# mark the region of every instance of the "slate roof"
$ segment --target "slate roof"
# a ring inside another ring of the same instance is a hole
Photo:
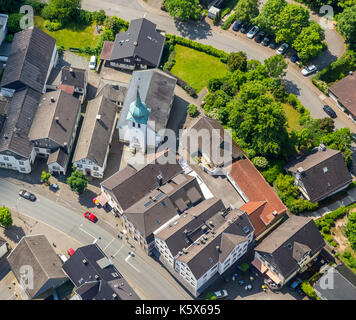
[[[272,265],[286,278],[298,269],[298,264],[296,260],[303,253],[307,252],[306,248],[310,248],[310,256],[314,255],[324,247],[325,243],[323,238],[312,219],[304,217],[294,216],[290,216],[287,220],[265,238],[255,249],[266,260]]]
[[[349,75],[338,81],[329,87],[329,91],[335,96],[336,96],[340,103],[349,111],[356,117],[356,89],[355,91],[356,85],[356,74],[354,73],[351,75]]]
[[[116,105],[108,99],[103,96],[98,97],[89,101],[86,110],[86,112],[81,130],[74,155],[73,162],[83,159],[89,159],[102,168],[107,154],[107,149],[109,145],[112,131],[114,127],[117,114],[116,111]],[[99,115],[101,119],[97,119]]]
[[[80,88],[86,88],[87,70],[83,69],[66,66],[63,66],[61,72],[61,84],[73,86]]]
[[[227,168],[229,174],[247,198],[248,202],[240,208],[248,214],[255,228],[255,235],[257,236],[267,229],[270,224],[274,221],[275,217],[286,213],[286,208],[272,188],[266,181],[260,172],[255,167],[250,160],[246,158],[247,159],[236,160],[231,166]],[[276,216],[272,213],[276,211]]]
[[[158,69],[150,69],[152,70],[134,71],[133,73],[120,116],[118,123],[118,129],[127,127],[127,116],[131,103],[136,100],[137,94],[137,88],[138,90],[142,101],[151,111],[148,120],[148,125],[158,133],[161,129],[165,129],[170,115],[171,107],[171,102],[174,95],[174,91],[177,80]],[[164,138],[164,133],[160,132],[162,139]]]
[[[3,244],[7,243],[6,240],[1,237],[0,238],[0,248]]]
[[[14,274],[17,280],[20,281],[21,277],[20,267],[27,265],[33,267],[33,288],[24,288],[31,299],[36,296],[36,295],[46,282],[52,279],[65,279],[67,278],[62,269],[62,263],[45,236],[43,235],[33,235],[29,236],[24,236],[10,254],[7,259]]]
[[[33,146],[29,139],[28,135],[41,98],[41,94],[29,88],[22,90],[15,93],[11,101],[6,120],[1,133],[0,144],[0,152],[10,151],[24,158],[29,158],[31,154]]]
[[[320,298],[324,300],[356,300],[356,276],[353,271],[343,264],[341,264],[334,267],[330,268],[317,282],[314,288]],[[330,287],[325,288],[323,285],[326,284],[332,285],[331,289]]]
[[[57,91],[45,93],[42,97],[29,134],[29,137],[32,141],[42,139],[49,138],[62,146],[66,143],[69,145],[75,126],[77,120],[77,116],[81,107],[80,100],[74,97],[66,92],[58,89]],[[50,99],[54,97],[54,102]]]
[[[63,168],[65,169],[67,164],[68,158],[68,154],[63,149],[59,148],[57,150],[49,155],[47,162],[48,165],[53,163],[57,163],[58,164]]]
[[[46,79],[48,73],[53,52],[56,45],[56,40],[44,32],[39,29],[34,27],[22,31],[15,34],[11,49],[1,82],[1,86],[4,87],[17,90],[27,86],[41,93],[45,85]]]
[[[115,103],[123,103],[125,99],[128,88],[122,85],[120,85],[107,83],[100,87],[98,88],[98,92],[96,96],[97,97],[101,95]]]
[[[317,147],[309,153],[289,163],[285,168],[286,170],[295,174],[298,172],[298,168],[302,168],[303,171],[300,175],[300,179],[304,186],[311,202],[317,202],[326,197],[330,194],[352,182],[352,178],[346,166],[341,152],[333,149],[327,149],[324,151],[320,151]],[[323,168],[327,167],[327,171],[325,174]]]
[[[131,57],[139,57],[155,66],[159,66],[162,51],[164,46],[165,38],[161,33],[156,30],[156,24],[144,18],[140,18],[131,21],[128,30],[125,32],[119,33],[116,35],[110,57],[110,61]],[[108,53],[109,49],[107,49]]]
[[[78,248],[73,255],[63,264],[63,269],[75,286],[77,287],[76,292],[80,295],[83,300],[138,300],[140,299],[131,287],[112,263],[106,256],[97,244],[91,244]]]

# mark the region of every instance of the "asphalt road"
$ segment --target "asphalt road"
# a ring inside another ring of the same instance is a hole
[[[246,52],[249,59],[255,59],[261,61],[275,54],[274,50],[263,47],[239,32],[225,31],[218,27],[211,27],[206,21],[186,23],[178,23],[171,18],[168,14],[139,0],[83,0],[82,5],[83,8],[92,11],[104,9],[108,15],[114,15],[122,18],[128,20],[145,17],[157,24],[158,28],[164,30],[169,33],[178,35],[206,44],[211,45],[219,49],[229,52],[242,50]],[[330,104],[337,113],[338,117],[335,121],[336,128],[349,127],[352,132],[356,132],[356,125],[343,113],[338,111],[336,105],[333,100],[329,99],[316,88],[307,77],[305,77],[300,73],[300,69],[293,64],[290,64],[286,76],[287,87],[289,91],[297,95],[297,96],[305,107],[310,110],[311,116],[315,118],[322,118],[327,116],[322,109],[323,104]],[[335,30],[326,30],[326,40],[328,44],[328,51],[314,62],[320,68],[324,67],[337,59],[338,56],[342,54],[344,48],[342,38],[337,34]],[[318,20],[318,17],[312,15],[312,19]]]
[[[63,232],[74,239],[84,244],[90,244],[96,242],[100,247],[113,262],[116,267],[128,281],[133,288],[142,299],[167,300],[186,300],[191,298],[173,278],[168,276],[163,268],[149,257],[142,258],[142,253],[135,253],[133,257],[129,255],[130,249],[125,240],[121,240],[109,233],[100,226],[100,220],[95,224],[87,220],[76,212],[62,206],[39,195],[36,202],[31,202],[18,196],[19,187],[14,184],[0,178],[0,205],[4,205],[10,208],[16,208],[17,211],[39,220]]]

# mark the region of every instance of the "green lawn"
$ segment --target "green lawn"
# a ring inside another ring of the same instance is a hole
[[[63,46],[66,50],[70,47],[79,48],[83,48],[87,46],[91,47],[95,47],[99,37],[100,36],[94,35],[94,25],[88,26],[78,25],[74,22],[70,23],[66,28],[56,31],[51,32],[47,30],[44,26],[44,21],[45,21],[42,17],[36,16],[35,19],[35,26],[39,28],[57,40],[57,46]]]
[[[293,130],[300,130],[301,128],[300,123],[299,125],[300,115],[297,110],[294,109],[291,105],[287,104],[283,104],[283,108],[285,112],[288,122],[288,129],[287,127],[288,132],[291,132]]]
[[[176,45],[175,48],[176,54],[175,58],[176,62],[170,72],[175,75],[179,77],[185,81],[196,90],[197,94],[203,87],[207,86],[209,79],[218,77],[222,77],[226,74],[228,69],[225,64],[221,62],[219,58],[215,57],[199,51],[186,47],[180,45]]]

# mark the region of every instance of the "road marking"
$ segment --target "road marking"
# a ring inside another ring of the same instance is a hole
[[[112,257],[115,258],[115,257],[120,251],[124,245],[123,243],[120,248]]]
[[[319,96],[320,100],[324,101],[326,98],[327,97],[323,94],[320,94]]]
[[[79,227],[80,230],[90,236],[96,240],[98,239],[96,237],[92,235],[88,232],[80,227],[83,225],[81,224]]]
[[[103,250],[104,252],[107,248],[108,246],[109,248],[109,245],[114,241],[114,237],[107,245],[106,247],[105,245],[105,248]]]
[[[93,242],[94,245],[96,243],[98,239],[95,239]]]
[[[131,257],[130,253],[127,257],[126,259],[125,257],[125,262],[127,263],[139,273],[140,273],[140,270],[139,270],[132,264],[128,261]]]

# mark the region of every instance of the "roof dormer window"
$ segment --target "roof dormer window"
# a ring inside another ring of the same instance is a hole
[[[328,172],[328,168],[326,167],[324,167],[323,170],[324,174]]]

